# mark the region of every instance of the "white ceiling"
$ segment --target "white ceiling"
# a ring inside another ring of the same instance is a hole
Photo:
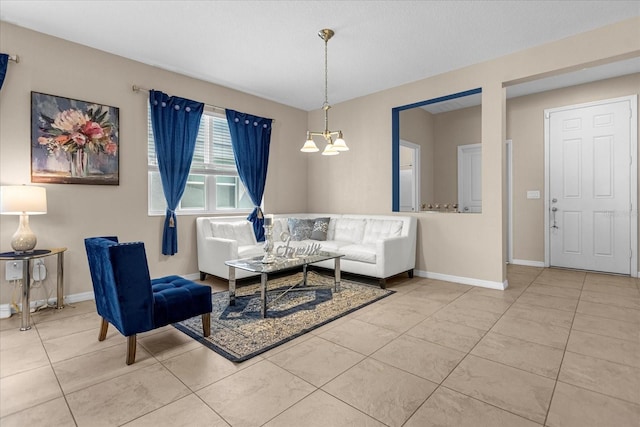
[[[554,1],[187,1],[108,1],[86,0],[48,1],[0,0],[0,20],[8,22],[162,68],[225,86],[309,111],[320,108],[324,98],[324,44],[316,33],[323,28],[331,28],[337,33],[329,43],[329,102],[337,103],[563,38],[640,15],[640,1]]]

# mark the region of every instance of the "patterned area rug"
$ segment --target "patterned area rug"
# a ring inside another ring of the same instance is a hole
[[[318,289],[290,292],[277,300],[279,293],[268,293],[267,319],[262,319],[260,312],[260,284],[252,284],[236,289],[236,306],[228,306],[228,292],[220,292],[212,295],[213,309],[211,316],[211,335],[205,339],[202,335],[201,316],[174,324],[175,327],[233,362],[244,361],[367,305],[386,297],[394,292],[342,279],[339,293],[333,291],[333,278],[313,272],[308,272],[308,285]],[[268,290],[283,290],[302,280],[302,272],[289,276],[277,278],[268,281]]]

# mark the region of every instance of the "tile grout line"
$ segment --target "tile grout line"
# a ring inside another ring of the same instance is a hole
[[[517,300],[517,299],[510,303],[508,307],[493,324],[477,341],[466,353],[460,360],[438,384],[436,388],[418,407],[404,423],[408,422],[415,414],[426,402],[426,401],[442,387],[446,389],[463,395],[506,412],[510,413],[521,418],[534,422],[536,422],[513,412],[477,398],[447,387],[444,383],[449,377],[471,353],[473,350],[491,330],[496,323],[501,319],[508,310]],[[471,290],[471,288],[464,293],[453,300],[448,304],[443,307],[444,308]],[[525,287],[525,291],[531,284],[535,279],[534,279]],[[507,365],[501,364],[504,366],[509,366]]]
[[[571,323],[565,344],[557,375],[554,384],[545,416],[543,423],[546,427],[549,416],[553,400],[557,386],[564,361],[565,356],[567,351],[568,343],[571,337],[571,333],[573,329],[573,325],[579,304],[578,303],[572,317]],[[587,274],[585,273],[580,290],[579,302],[582,294],[582,290],[584,286],[586,280]]]

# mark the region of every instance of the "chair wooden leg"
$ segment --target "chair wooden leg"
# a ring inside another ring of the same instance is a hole
[[[108,322],[106,319],[102,318],[102,321],[99,334],[99,341],[104,341],[106,337],[109,323]]]
[[[210,323],[211,313],[205,313],[203,314],[202,315],[203,335],[205,337],[211,336],[210,335],[211,324]]]
[[[136,352],[136,334],[127,337],[127,353],[126,364],[129,365],[133,364],[135,362]]]

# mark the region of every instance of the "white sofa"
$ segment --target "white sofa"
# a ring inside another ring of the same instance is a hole
[[[326,240],[315,240],[307,239],[290,242],[291,246],[301,246],[313,243],[320,244],[323,250],[345,254],[341,261],[341,271],[377,278],[383,288],[388,277],[407,272],[411,278],[415,267],[416,249],[416,217],[388,215],[311,214],[279,214],[274,216],[273,238],[276,247],[286,245],[280,238],[282,232],[286,231],[293,236],[302,237],[299,228],[291,231],[288,219],[308,219],[329,218],[328,230],[325,225]],[[264,255],[263,242],[257,242],[250,223],[244,217],[201,217],[196,220],[198,263],[201,279],[208,274],[228,279],[228,267],[223,263],[228,260]],[[333,259],[313,264],[321,267],[333,269]],[[236,278],[243,278],[256,275],[243,270],[236,270]]]

